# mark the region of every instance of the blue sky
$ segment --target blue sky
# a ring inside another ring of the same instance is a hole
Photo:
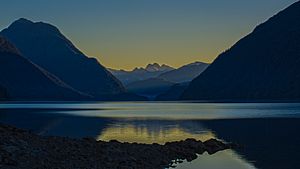
[[[151,62],[165,63],[177,67],[184,64],[196,61],[212,62],[220,52],[224,51],[242,37],[252,31],[254,27],[294,2],[297,0],[180,0],[77,0],[28,0],[24,1],[14,0],[7,0],[1,2],[0,11],[0,28],[2,29],[6,27],[15,20],[22,17],[35,21],[41,21],[48,22],[56,26],[69,38],[73,41],[78,48],[88,55],[97,57],[101,63],[108,67],[117,68],[130,69],[137,66],[143,66]]]

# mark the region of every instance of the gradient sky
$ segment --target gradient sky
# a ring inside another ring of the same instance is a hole
[[[196,61],[212,62],[221,52],[227,49],[238,40],[253,30],[254,27],[297,0],[180,0],[66,0],[5,0],[1,2],[0,11],[0,29],[7,27],[11,22],[21,17],[24,17],[31,20],[48,22],[56,26],[81,50],[89,56],[97,57],[100,62],[107,67],[122,69],[131,69],[136,66],[140,67],[152,62],[164,63],[176,67]]]

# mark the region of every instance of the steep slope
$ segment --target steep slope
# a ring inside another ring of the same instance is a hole
[[[150,100],[154,99],[156,96],[166,91],[172,86],[174,85],[174,83],[166,81],[162,79],[154,78],[152,78],[148,79],[131,83],[126,86],[127,90],[136,94],[148,97]]]
[[[209,65],[209,64],[201,62],[196,62],[186,65],[185,65],[177,69],[172,70],[162,74],[157,78],[159,78],[176,83],[180,83],[187,82],[191,81],[202,73]]]
[[[2,35],[17,46],[17,47],[26,58],[59,78],[77,90],[92,95],[98,99],[104,99],[113,95],[123,94],[125,90],[121,83],[94,58],[89,58],[80,51],[54,26],[41,22],[34,22],[24,19],[19,19],[13,23],[6,29],[1,32]]]
[[[155,99],[157,101],[176,101],[180,99],[180,97],[187,87],[188,87],[189,83],[187,82],[183,83],[179,83],[172,86],[166,91],[158,95]]]
[[[164,73],[175,69],[165,64],[161,65],[157,64],[158,63],[154,63],[152,64],[148,64],[145,68],[139,67],[141,68],[136,68],[131,71],[109,69],[111,73],[115,76],[125,85],[127,85],[134,82],[141,81],[151,78],[155,78]]]
[[[74,100],[91,99],[88,96],[81,94],[62,82],[57,78],[32,63],[23,57],[15,46],[2,37],[0,35],[0,85],[5,88],[3,96],[7,98],[7,92],[9,95],[9,100],[24,100],[29,101],[33,100],[37,101],[60,100]]]
[[[0,87],[0,101],[3,100],[7,100],[9,97],[7,92],[5,88],[1,86]]]
[[[206,71],[192,81],[190,85],[182,96],[182,99],[191,100],[255,100],[259,99],[274,100],[300,100],[300,22],[300,2],[298,1],[286,9],[276,15],[257,27],[253,32],[235,44],[232,48],[220,55]]]

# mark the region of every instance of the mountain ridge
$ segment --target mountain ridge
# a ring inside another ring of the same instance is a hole
[[[6,38],[11,42],[14,43],[23,55],[25,57],[40,67],[46,70],[77,90],[93,96],[98,99],[103,100],[107,97],[111,97],[114,95],[118,95],[127,92],[119,80],[114,77],[111,73],[94,58],[91,58],[85,55],[68,39],[60,32],[58,28],[50,24],[42,22],[35,22],[22,18],[20,18],[11,24],[9,27],[2,30],[0,34]]]
[[[121,81],[125,86],[129,84],[134,82],[146,80],[152,78],[158,78],[175,83],[180,83],[188,81],[190,81],[205,70],[209,64],[203,62],[197,61],[186,65],[184,65],[178,68],[174,68],[165,64],[160,64],[162,65],[155,63],[149,64],[144,67],[137,67],[133,69],[130,71],[113,69],[109,69],[109,71]]]
[[[299,68],[300,60],[300,22],[300,0],[275,15],[263,23],[259,25],[248,35],[243,38],[226,51],[218,56],[216,60],[199,76],[192,81],[181,97],[184,100],[269,100],[289,100],[300,99],[300,72]]]
[[[4,91],[5,91],[4,96],[5,97],[9,96],[9,100],[16,100],[20,101],[23,100],[28,101],[35,100],[33,101],[66,100],[73,100],[92,99],[88,96],[75,90],[48,72],[47,72],[34,64],[24,57],[19,53],[17,48],[7,40],[0,36],[0,58],[1,62],[0,71],[0,84]]]
[[[183,66],[178,68],[164,73],[158,76],[158,78],[161,78],[174,83],[183,83],[188,82],[192,80],[203,72],[209,65],[208,63],[201,62],[197,61]]]
[[[124,86],[125,86],[131,83],[139,81],[144,80],[151,78],[154,78],[160,75],[161,74],[171,70],[174,70],[174,68],[165,64],[159,65],[161,64],[155,63],[151,63],[153,64],[149,64],[144,67],[137,67],[131,70],[131,71],[112,69],[107,69],[122,82]]]

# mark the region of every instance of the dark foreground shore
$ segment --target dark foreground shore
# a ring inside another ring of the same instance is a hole
[[[234,148],[238,145],[231,144],[225,144],[217,140],[213,139],[203,142],[192,139],[188,139],[184,141],[166,143],[165,145],[153,144],[121,143],[117,141],[103,142],[105,141],[97,141],[91,138],[75,139],[60,137],[48,137],[40,136],[24,130],[5,125],[0,125],[0,168],[7,169],[92,169],[160,169],[167,168],[174,165],[175,161],[179,162],[186,159],[186,160],[191,161],[197,157],[197,154],[201,154],[205,152],[212,154],[225,149]]]

